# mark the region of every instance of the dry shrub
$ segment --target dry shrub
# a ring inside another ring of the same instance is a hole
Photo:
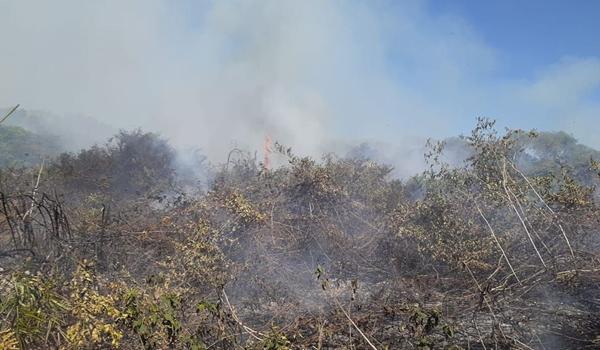
[[[582,181],[599,171],[594,160],[587,166],[589,174],[564,166],[533,174],[521,169],[524,140],[536,135],[515,130],[499,135],[490,121],[482,119],[471,135],[463,139],[471,156],[463,166],[453,167],[443,163],[443,144],[434,144],[427,155],[431,168],[406,182],[391,178],[391,168],[362,158],[349,159],[328,155],[320,161],[296,156],[281,146],[277,149],[288,157],[288,165],[267,170],[252,157],[234,157],[217,173],[207,193],[195,194],[177,192],[176,174],[170,169],[170,149],[154,136],[141,133],[121,134],[113,144],[61,158],[50,164],[35,194],[22,174],[35,179],[36,169],[5,172],[0,176],[4,205],[0,239],[12,246],[0,255],[11,275],[27,266],[33,295],[50,292],[64,308],[51,308],[47,297],[36,297],[24,304],[44,314],[44,322],[13,318],[10,306],[1,308],[0,341],[16,347],[46,346],[80,348],[164,349],[245,348],[281,349],[326,348],[554,348],[594,346],[598,329],[599,268],[598,211],[593,184]],[[0,305],[21,305],[10,298],[1,297]],[[65,320],[47,324],[48,319]]]

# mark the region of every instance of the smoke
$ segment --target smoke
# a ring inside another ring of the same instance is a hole
[[[590,99],[600,84],[600,61],[596,58],[569,57],[520,79],[502,77],[506,65],[501,53],[491,46],[462,18],[448,14],[433,14],[427,1],[387,2],[309,1],[248,1],[174,2],[154,0],[137,0],[124,2],[67,0],[44,2],[22,0],[0,2],[0,38],[4,48],[0,60],[0,107],[20,103],[27,109],[40,109],[63,115],[84,116],[116,129],[138,127],[159,132],[180,148],[196,147],[213,159],[223,161],[231,147],[260,150],[266,134],[300,153],[316,156],[336,143],[373,139],[400,146],[423,137],[444,137],[466,132],[473,124],[474,116],[485,115],[499,119],[501,126],[559,129],[580,133],[588,143],[596,142],[588,125],[600,109],[597,99]],[[108,134],[71,119],[59,128],[91,142],[101,142]],[[569,94],[562,94],[565,82],[569,87]],[[53,118],[53,124],[61,124],[60,118]],[[574,122],[565,124],[566,115]]]

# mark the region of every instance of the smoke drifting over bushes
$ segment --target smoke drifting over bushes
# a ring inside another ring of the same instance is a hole
[[[593,96],[600,84],[600,60],[574,56],[544,68],[527,79],[497,79],[504,66],[503,57],[458,16],[432,13],[426,1],[381,2],[315,1],[174,2],[147,0],[123,2],[65,0],[50,3],[0,2],[0,38],[7,49],[0,57],[0,106],[25,105],[0,130],[0,348],[247,349],[365,348],[382,349],[542,348],[549,349],[599,347],[600,319],[599,218],[600,152],[583,145],[567,133],[530,133],[520,130],[542,125],[581,133],[584,143],[598,142],[587,134],[600,106]],[[481,117],[468,137],[446,138],[469,130],[473,124],[456,122],[482,113],[518,129],[498,133],[493,121]],[[266,136],[273,140],[272,167],[265,167],[260,154]],[[573,123],[565,126],[560,120],[568,113]],[[424,136],[447,141],[426,143]],[[62,153],[56,135],[70,153]]]
[[[118,133],[106,144],[48,160],[44,167],[2,167],[0,176],[0,348],[17,349],[42,348],[203,349],[254,349],[361,348],[426,349],[500,348],[551,349],[598,347],[600,281],[598,226],[600,210],[594,191],[600,181],[599,152],[581,145],[564,133],[535,135],[521,131],[496,132],[492,121],[481,118],[470,136],[445,143],[468,160],[459,167],[447,167],[445,161],[460,161],[459,157],[445,157],[441,146],[432,143],[427,151],[429,170],[403,181],[390,177],[391,168],[364,158],[381,156],[375,148],[358,147],[350,159],[327,154],[321,163],[276,147],[288,164],[268,171],[250,154],[239,152],[226,167],[216,170],[206,191],[188,192],[186,186],[198,188],[171,168],[176,156],[167,142],[154,134],[137,131]],[[552,159],[545,152],[550,149],[564,157]],[[203,158],[190,153],[191,161],[203,162]]]

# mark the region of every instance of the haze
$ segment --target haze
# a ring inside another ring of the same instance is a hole
[[[397,145],[412,144],[426,137],[447,137],[469,131],[478,115],[497,119],[502,127],[566,131],[575,134],[583,143],[599,147],[597,120],[600,110],[600,48],[589,38],[598,33],[599,25],[591,20],[599,8],[591,2],[579,2],[580,9],[561,2],[539,2],[537,6],[495,5],[495,16],[465,2],[405,1],[238,1],[174,2],[153,0],[84,2],[74,1],[1,1],[0,6],[0,39],[3,44],[0,59],[0,106],[7,107],[19,103],[26,109],[94,119],[111,127],[101,131],[69,122],[65,128],[93,142],[102,142],[112,130],[137,128],[158,132],[179,147],[197,147],[214,159],[223,159],[230,148],[259,149],[266,134],[301,153],[315,156],[340,144],[371,140]],[[554,51],[553,39],[572,43]],[[555,17],[549,18],[546,9],[551,8]],[[528,46],[535,49],[536,54],[528,54]]]

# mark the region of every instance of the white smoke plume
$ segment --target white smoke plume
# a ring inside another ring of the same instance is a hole
[[[115,1],[81,1],[75,0],[43,1],[0,1],[0,108],[20,103],[25,109],[43,110],[62,115],[90,117],[115,129],[137,127],[159,132],[179,147],[198,147],[213,159],[223,160],[232,146],[259,151],[266,134],[301,154],[318,155],[334,143],[372,139],[400,145],[422,136],[445,137],[468,131],[477,115],[498,118],[501,126],[560,129],[582,134],[583,141],[599,146],[588,125],[600,112],[600,102],[589,98],[600,86],[600,59],[568,57],[549,67],[543,67],[530,79],[504,79],[498,75],[504,64],[502,54],[485,42],[463,18],[447,14],[432,14],[426,1],[383,2],[341,1],[171,1],[149,0]],[[65,128],[94,143],[110,136],[94,128],[78,127],[72,116]]]

